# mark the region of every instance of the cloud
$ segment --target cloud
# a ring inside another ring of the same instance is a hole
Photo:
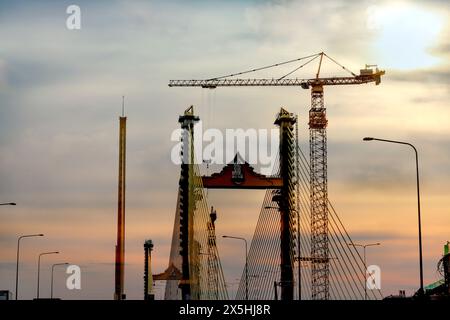
[[[450,82],[450,68],[446,67],[440,68],[442,69],[426,70],[402,71],[393,70],[389,72],[388,77],[392,80],[396,81],[409,82],[418,82],[423,84],[427,83],[441,85],[448,85]]]

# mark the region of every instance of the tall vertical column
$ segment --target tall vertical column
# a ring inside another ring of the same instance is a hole
[[[144,243],[144,300],[154,300],[153,287],[153,275],[151,269],[151,253],[153,249],[153,244],[152,240],[146,240]]]
[[[126,122],[127,118],[124,116],[120,116],[119,145],[119,164],[118,187],[118,209],[117,232],[117,239],[115,261],[115,289],[114,300],[122,300],[126,298],[124,291],[124,274],[125,252],[125,179],[126,175],[125,171],[126,165]]]
[[[327,139],[326,130],[327,122],[323,94],[323,86],[319,85],[314,85],[311,90],[311,108],[309,114],[310,142],[310,195],[311,217],[311,252],[312,274],[312,299],[317,300],[327,300],[329,297],[329,259],[328,236],[328,204],[327,181]]]
[[[194,207],[193,186],[194,144],[194,124],[199,121],[199,117],[195,116],[193,105],[184,112],[183,116],[179,116],[179,122],[183,130],[182,135],[182,159],[179,186],[180,201],[179,202],[180,224],[180,252],[182,263],[181,269],[182,277],[179,286],[181,290],[182,300],[191,300],[191,273],[192,271],[190,262],[194,254],[193,213]]]
[[[281,246],[280,267],[281,275],[280,279],[281,293],[281,300],[293,300],[294,292],[293,261],[291,258],[291,251],[294,250],[293,238],[294,230],[295,200],[295,148],[294,125],[297,122],[295,116],[282,108],[275,122],[280,128],[280,172],[283,182],[283,184],[278,202],[280,214],[280,239]]]

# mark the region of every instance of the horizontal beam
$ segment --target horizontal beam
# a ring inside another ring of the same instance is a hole
[[[252,178],[248,178],[238,183],[230,179],[226,179],[213,177],[206,177],[202,177],[203,187],[209,189],[279,189],[283,187],[282,179],[277,177],[269,177],[256,179]]]
[[[282,188],[283,184],[281,177],[275,176],[268,176],[255,172],[253,167],[250,166],[247,162],[239,163],[241,160],[239,155],[236,155],[233,161],[224,167],[221,172],[215,173],[210,176],[202,176],[202,182],[203,188],[212,189],[278,189]]]
[[[381,75],[383,75],[385,71],[380,71],[370,75],[361,75],[353,77],[337,77],[313,79],[301,79],[297,78],[283,79],[234,79],[186,80],[169,80],[169,87],[193,87],[212,88],[221,87],[244,86],[299,86],[305,89],[315,86],[342,85],[347,85],[362,84],[372,82],[379,83]]]

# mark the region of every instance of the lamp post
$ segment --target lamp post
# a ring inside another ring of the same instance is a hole
[[[46,255],[55,254],[59,254],[59,252],[58,251],[54,251],[52,252],[48,252],[40,253],[38,257],[38,267],[37,284],[37,299],[39,299],[40,277],[40,264],[41,256]]]
[[[366,275],[367,271],[366,256],[366,247],[374,246],[378,246],[382,244],[380,243],[361,244],[349,243],[349,245],[356,247],[358,246],[363,248],[363,252],[364,270],[364,274],[363,278],[364,284],[364,292],[365,296],[364,300],[367,300],[367,292]]]
[[[53,286],[54,272],[54,268],[57,266],[66,265],[70,264],[66,262],[64,263],[57,263],[52,265],[51,276],[51,294],[50,298],[53,299]]]
[[[371,137],[365,137],[362,141],[377,141],[390,143],[406,145],[411,147],[415,151],[416,173],[416,180],[417,196],[418,218],[418,229],[419,251],[419,261],[420,279],[420,283],[419,296],[422,296],[424,294],[423,281],[423,267],[422,248],[422,244],[421,221],[421,217],[420,194],[419,171],[418,152],[414,145],[411,144],[411,143],[393,140],[382,139]]]
[[[24,238],[33,237],[40,237],[45,235],[43,234],[32,234],[28,235],[25,235],[19,236],[17,244],[17,248],[16,265],[16,274],[15,293],[15,300],[18,300],[18,287],[19,269],[19,262],[20,244],[20,240]]]
[[[0,203],[0,206],[8,205],[12,206],[16,206],[17,204],[13,202],[8,202],[10,203]]]
[[[245,242],[245,285],[246,283],[245,290],[245,300],[248,300],[248,256],[247,245],[247,241],[245,238],[230,236],[224,235],[221,237],[225,238],[241,240]]]

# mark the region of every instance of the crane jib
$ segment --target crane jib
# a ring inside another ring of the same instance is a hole
[[[299,86],[305,89],[315,85],[325,86],[332,85],[346,85],[361,84],[373,82],[379,84],[384,71],[380,71],[370,75],[358,75],[354,77],[336,77],[313,79],[301,79],[297,78],[283,79],[240,79],[196,80],[169,80],[169,87],[193,87],[212,88],[221,87],[244,86]]]

